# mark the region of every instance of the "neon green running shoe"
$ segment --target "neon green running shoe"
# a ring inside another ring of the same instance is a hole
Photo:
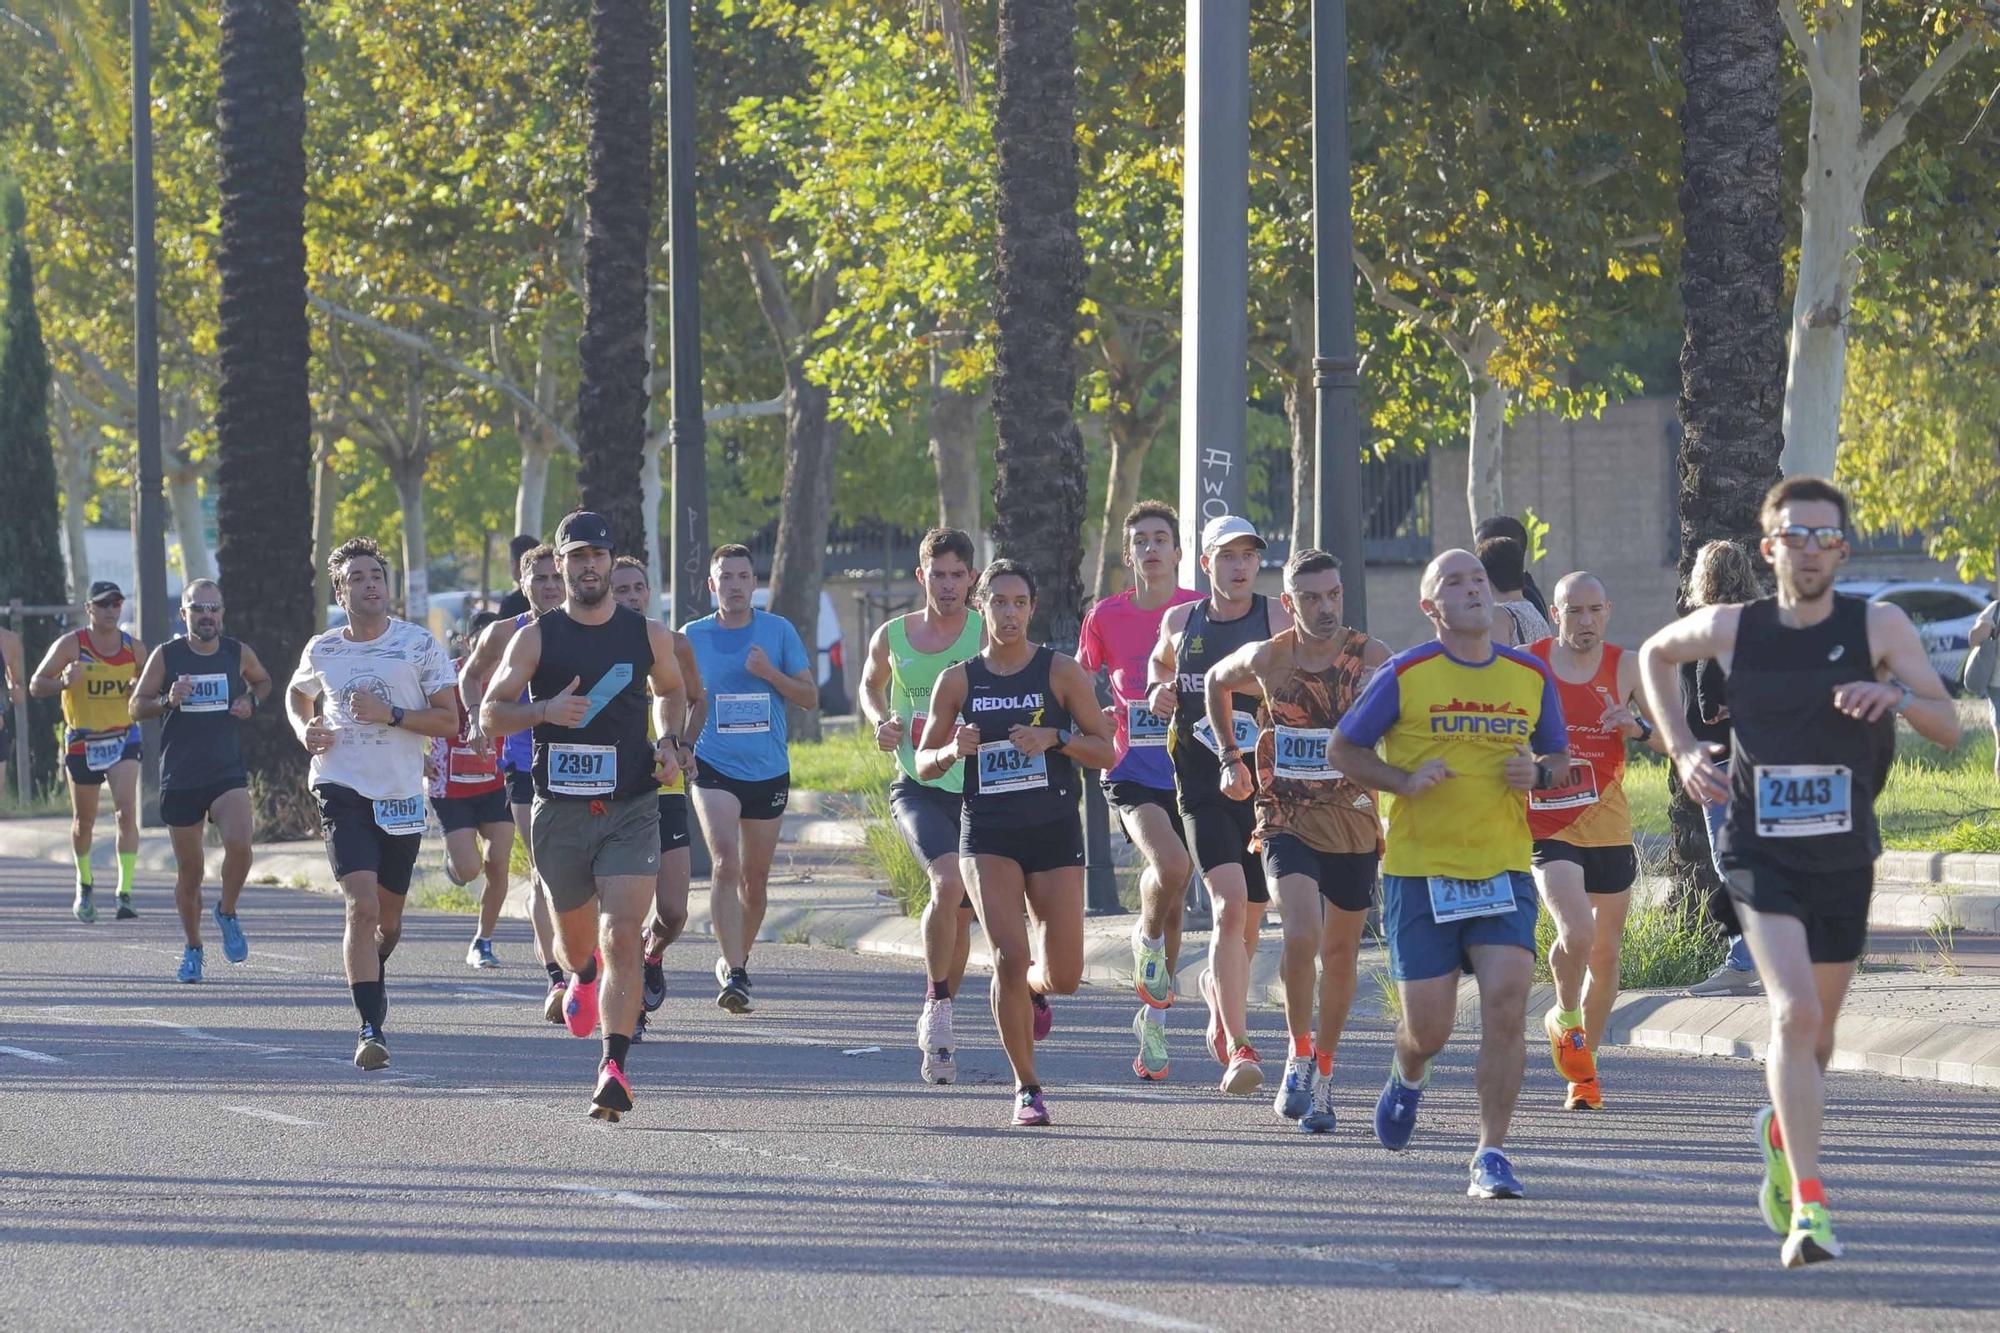
[[[1788,1160],[1783,1150],[1772,1144],[1775,1109],[1768,1105],[1759,1110],[1754,1119],[1756,1138],[1764,1158],[1764,1172],[1759,1194],[1760,1211],[1766,1224],[1777,1235],[1788,1236],[1793,1226],[1792,1179]]]
[[[1781,1259],[1784,1267],[1789,1269],[1840,1258],[1842,1249],[1833,1231],[1827,1207],[1819,1203],[1804,1203],[1795,1210],[1793,1225],[1782,1248]]]
[[[1133,1062],[1134,1073],[1140,1080],[1159,1081],[1166,1078],[1169,1070],[1169,1054],[1164,1024],[1151,1021],[1148,1009],[1143,1008],[1135,1013],[1132,1029],[1139,1043],[1139,1051]]]
[[[1165,1008],[1171,1005],[1173,997],[1173,976],[1168,967],[1164,949],[1149,948],[1136,935],[1133,940],[1134,976],[1134,989],[1142,1002],[1152,1008]]]

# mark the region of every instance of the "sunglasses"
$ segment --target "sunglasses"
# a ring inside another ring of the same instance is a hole
[[[204,601],[186,603],[186,610],[190,612],[211,614],[223,611],[223,604],[218,601]]]
[[[1824,550],[1835,549],[1845,545],[1845,534],[1843,528],[1831,526],[1809,528],[1802,525],[1792,525],[1769,532],[1768,537],[1793,550],[1806,549],[1810,541],[1815,549]]]
[[[107,608],[123,607],[125,599],[121,597],[100,598],[91,604],[98,607]]]

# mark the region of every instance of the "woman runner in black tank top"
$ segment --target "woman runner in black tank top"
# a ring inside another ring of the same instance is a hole
[[[914,757],[920,779],[935,781],[960,762],[966,763],[960,847],[971,897],[994,955],[993,1010],[1017,1084],[1014,1124],[1049,1124],[1034,1066],[1034,1046],[1053,1023],[1045,996],[1072,993],[1082,977],[1083,857],[1077,765],[1104,768],[1116,761],[1112,725],[1097,704],[1093,683],[1073,658],[1027,641],[1035,600],[1033,575],[1014,561],[998,560],[985,571],[979,591],[989,639],[979,655],[942,673],[933,691],[931,712]],[[1040,956],[1032,962],[1028,914],[1039,924]]]

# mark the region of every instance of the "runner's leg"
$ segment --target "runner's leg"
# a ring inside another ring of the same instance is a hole
[[[1147,938],[1164,939],[1169,973],[1177,978],[1187,883],[1194,870],[1192,858],[1183,844],[1171,813],[1157,805],[1142,804],[1124,814],[1125,829],[1139,848],[1146,866],[1140,880],[1141,894],[1140,932]]]
[[[1756,911],[1739,900],[1736,907],[1769,998],[1771,1027],[1765,1074],[1794,1182],[1818,1180],[1823,1088],[1822,1048],[1831,1054],[1833,1023],[1822,1002],[1821,967],[1828,969],[1827,988],[1838,999],[1845,996],[1846,980],[1838,973],[1852,974],[1853,964],[1811,964],[1805,926],[1798,918],[1777,913]]]
[[[175,905],[183,930],[186,947],[196,949],[203,947],[200,925],[202,910],[202,886],[205,869],[205,854],[203,845],[204,825],[198,823],[185,826],[169,826],[169,836],[176,863]]]
[[[1028,970],[1027,983],[1030,990],[1041,996],[1073,994],[1080,983],[1083,969],[1083,898],[1084,872],[1082,867],[1066,866],[1027,875],[1024,891],[1027,910],[1036,935],[1035,959]]]
[[[378,958],[378,977],[382,972],[382,966],[393,953],[399,942],[407,896],[383,888],[378,891],[379,910],[376,932],[376,946]]]
[[[485,855],[483,859],[484,885],[479,914],[478,939],[492,940],[508,892],[511,856],[516,826],[512,822],[498,821],[479,826],[479,834],[486,839]]]
[[[136,760],[120,760],[107,774],[107,786],[111,788],[117,816],[117,851],[122,856],[135,855],[139,848],[139,809],[138,794],[141,766]],[[129,890],[129,883],[121,879],[121,892]]]
[[[1241,864],[1220,864],[1203,875],[1209,893],[1213,921],[1209,952],[1226,1051],[1248,1041],[1247,1014],[1247,993],[1250,971],[1250,953],[1243,945],[1254,919]]]
[[[1476,1072],[1481,1133],[1477,1151],[1502,1148],[1520,1090],[1525,1066],[1525,1045],[1521,1038],[1534,967],[1533,951],[1502,944],[1473,944],[1467,949],[1478,984],[1481,1014],[1481,1046]]]
[[[1401,1082],[1412,1087],[1420,1086],[1428,1076],[1430,1062],[1449,1039],[1455,1020],[1459,976],[1455,971],[1442,976],[1397,982],[1402,1016],[1396,1028],[1394,1063]]]
[[[742,853],[740,891],[742,907],[741,934],[743,966],[747,967],[747,958],[758,937],[767,909],[767,884],[782,826],[782,818],[742,820],[740,831]]]
[[[224,851],[218,909],[226,916],[234,915],[251,866],[253,814],[250,794],[247,788],[234,788],[219,795],[211,807],[210,816],[221,836]]]
[[[677,847],[660,853],[660,869],[655,877],[654,900],[654,918],[651,929],[653,949],[664,950],[682,935],[688,920],[687,904],[691,879],[691,848]]]
[[[1315,968],[1323,934],[1321,894],[1315,878],[1304,874],[1285,874],[1277,880],[1276,887],[1283,928],[1280,966],[1288,1040],[1287,1057],[1311,1055],[1314,1030]]]
[[[545,968],[555,963],[553,916],[547,898],[545,886],[541,884],[534,860],[532,838],[523,836],[523,844],[527,854],[530,872],[529,896],[530,916],[534,936],[537,959]],[[510,805],[517,829],[531,829],[532,803],[516,802]]]
[[[1631,902],[1631,890],[1613,894],[1591,894],[1589,900],[1595,919],[1595,942],[1590,956],[1588,978],[1583,999],[1587,1044],[1594,1053],[1602,1038],[1611,1010],[1619,991],[1622,937]]]
[[[743,910],[739,886],[743,873],[741,804],[733,793],[691,784],[690,792],[712,858],[711,899],[711,926],[723,961],[730,968],[745,967],[748,953],[747,941],[743,939]]]
[[[1595,941],[1595,923],[1584,881],[1583,867],[1573,862],[1552,860],[1534,868],[1534,877],[1557,930],[1548,958],[1555,989],[1557,1010],[1578,1012],[1582,1006],[1586,971]]]
[[[447,831],[445,838],[448,874],[454,885],[468,885],[480,873],[481,859],[478,844],[478,831],[474,826]]]
[[[923,910],[920,925],[927,980],[933,989],[939,981],[946,983],[955,997],[963,966],[960,960],[959,939],[968,932],[962,929],[961,909],[966,897],[955,851],[932,859],[926,869],[931,894]],[[960,969],[955,977],[954,966]]]
[[[382,973],[377,941],[382,915],[382,900],[393,896],[380,891],[374,870],[362,870],[344,876],[340,879],[344,900],[343,960],[345,977],[351,986],[381,982]],[[377,1016],[364,1010],[361,1015],[364,1021],[379,1021]]]
[[[600,1018],[604,1034],[630,1037],[642,1006],[643,972],[642,927],[656,894],[656,876],[614,875],[597,879],[598,898],[583,911],[595,908],[596,946],[601,952]]]
[[[1026,914],[1026,884],[1018,863],[1008,857],[981,856],[964,858],[966,881],[993,957],[994,974],[988,995],[996,1027],[1018,1087],[1038,1086],[1034,1060],[1033,1007],[1029,989],[1030,945]]]
[[[1320,1070],[1322,1078],[1328,1074],[1358,985],[1358,955],[1368,916],[1367,911],[1349,911],[1325,904],[1319,942],[1318,1025],[1314,1038],[1315,1052],[1325,1057],[1326,1067]]]
[[[77,882],[86,888],[93,885],[93,877],[90,859],[95,824],[103,790],[103,784],[89,784],[71,781],[70,786],[72,810],[71,832]]]

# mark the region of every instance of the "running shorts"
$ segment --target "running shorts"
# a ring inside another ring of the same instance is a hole
[[[1134,820],[1138,813],[1148,807],[1156,807],[1164,812],[1176,838],[1186,847],[1186,837],[1173,788],[1154,787],[1132,780],[1105,780],[1101,784],[1108,803],[1117,813],[1128,839],[1136,844],[1138,840],[1134,831]]]
[[[659,847],[662,852],[691,847],[687,797],[684,792],[657,793],[659,824]]]
[[[598,879],[616,876],[656,877],[659,862],[658,793],[648,792],[620,799],[536,799],[531,816],[530,835],[537,877],[546,885],[556,911],[572,911],[587,904],[596,895]]]
[[[1586,891],[1591,894],[1617,894],[1631,889],[1638,876],[1638,864],[1635,847],[1630,844],[1584,847],[1553,838],[1537,840],[1533,843],[1532,864],[1539,867],[1552,862],[1565,862],[1577,865],[1582,869]]]
[[[734,778],[720,771],[697,754],[697,769],[693,784],[703,789],[728,793],[738,799],[741,820],[774,820],[782,817],[789,802],[790,772],[768,780],[751,781]]]
[[[1269,885],[1288,875],[1302,875],[1314,880],[1323,899],[1342,911],[1366,912],[1373,904],[1379,857],[1375,852],[1352,853],[1326,852],[1313,848],[1292,833],[1277,833],[1265,838],[1262,851],[1262,868]]]
[[[961,825],[959,847],[961,857],[992,856],[1013,860],[1025,875],[1083,866],[1085,855],[1081,821],[1078,815],[1068,814],[1047,823],[1022,827],[976,828],[968,822]]]
[[[1261,858],[1249,846],[1254,835],[1255,811],[1251,800],[1231,801],[1219,796],[1185,811],[1182,816],[1184,840],[1191,848],[1203,875],[1221,867],[1234,864],[1241,867],[1246,882],[1248,901],[1262,903],[1271,901]]]
[[[208,816],[215,801],[228,792],[245,788],[247,784],[244,780],[237,779],[198,787],[162,790],[160,794],[160,814],[162,822],[170,827],[187,827],[201,824]]]
[[[70,752],[65,755],[65,768],[73,785],[98,786],[104,783],[110,770],[94,771],[87,766],[85,755],[79,752]],[[135,762],[141,759],[142,751],[140,742],[128,742],[116,763]]]
[[[531,770],[509,770],[506,775],[507,779],[507,798],[510,805],[532,805],[536,794],[534,788],[533,776]]]
[[[1757,912],[1792,916],[1804,924],[1811,963],[1850,963],[1860,958],[1865,950],[1874,872],[1872,863],[1844,869],[1801,872],[1750,859],[1734,858],[1727,865],[1723,886],[1737,905]]]
[[[1427,878],[1383,874],[1382,921],[1387,940],[1392,980],[1415,981],[1461,972],[1472,973],[1469,948],[1480,945],[1510,945],[1534,954],[1538,902],[1533,877],[1528,871],[1510,871],[1516,909],[1512,912],[1439,924],[1433,918]]]
[[[894,821],[914,855],[926,867],[942,857],[955,856],[958,852],[963,801],[962,795],[903,777],[892,783],[889,794]]]
[[[475,828],[484,825],[514,822],[507,791],[501,788],[494,788],[486,792],[464,797],[433,797],[431,803],[441,826],[446,833]]]
[[[336,879],[363,872],[372,873],[381,889],[399,895],[407,894],[422,842],[422,833],[391,834],[377,824],[374,802],[342,784],[322,783],[312,788],[319,805],[329,861]]]

